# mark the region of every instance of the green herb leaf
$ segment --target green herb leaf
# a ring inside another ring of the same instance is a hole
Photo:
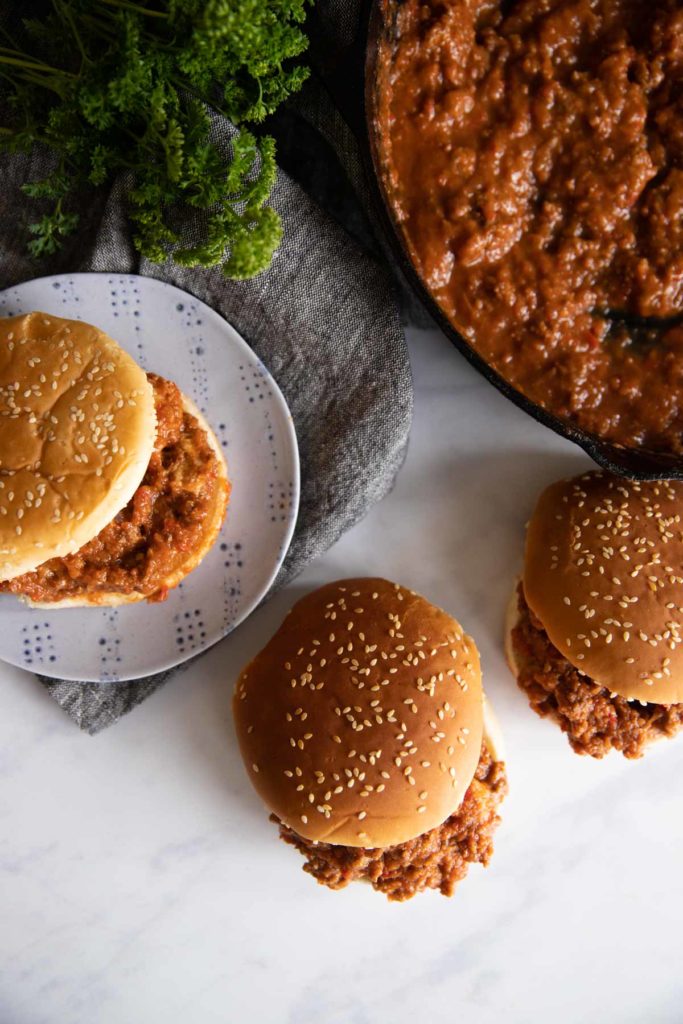
[[[65,213],[58,207],[50,214],[45,214],[39,221],[29,224],[29,231],[35,236],[28,244],[28,248],[32,255],[41,257],[53,254],[61,247],[63,238],[75,231],[79,220],[78,215],[74,213]]]
[[[282,224],[276,212],[271,207],[265,207],[252,214],[235,230],[231,243],[231,255],[223,267],[223,272],[226,276],[239,280],[254,277],[270,265],[272,258],[280,243],[282,236]]]
[[[88,187],[107,184],[121,173],[130,184],[128,198],[136,248],[142,255],[158,263],[170,258],[185,266],[221,266],[228,276],[242,280],[267,268],[283,234],[280,217],[267,203],[276,180],[275,143],[267,135],[258,139],[243,127],[226,144],[213,129],[211,110],[224,114],[236,125],[261,121],[304,82],[308,70],[296,61],[308,44],[302,28],[308,0],[34,0],[31,15],[0,51],[0,108],[5,116],[0,128],[0,147],[9,152],[28,152],[36,145],[47,147],[55,155],[55,171],[40,181],[26,183],[22,190],[38,202],[54,204],[31,224],[28,248],[36,258],[54,253],[78,224],[78,216],[61,208]]]

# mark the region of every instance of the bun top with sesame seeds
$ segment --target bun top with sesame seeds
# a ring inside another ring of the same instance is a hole
[[[9,580],[33,570],[48,559],[72,553],[97,535],[131,499],[145,472],[154,447],[156,424],[153,390],[143,370],[115,342],[95,326],[36,312],[0,319],[0,581]]]
[[[265,803],[281,820],[305,839],[355,847],[384,847],[404,842],[442,824],[459,806],[471,782],[480,756],[483,730],[483,698],[478,650],[455,619],[408,589],[382,579],[366,578],[335,581],[307,595],[292,608],[277,633],[242,673],[235,692],[234,709],[237,733],[244,761],[253,784]]]
[[[581,672],[619,696],[664,705],[683,701],[683,483],[671,481],[633,482],[601,472],[590,473],[555,483],[542,493],[528,527],[523,585],[527,603],[543,625],[553,645]]]

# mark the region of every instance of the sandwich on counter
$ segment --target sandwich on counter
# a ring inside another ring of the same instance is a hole
[[[93,325],[36,312],[0,320],[0,589],[36,606],[115,605],[143,600],[160,601],[199,563],[213,546],[225,516],[230,490],[226,467],[217,439],[194,405],[172,382],[144,370],[114,341]]]
[[[507,631],[507,654],[511,669],[535,712],[558,723],[576,752],[600,758],[614,748],[630,758],[639,757],[650,740],[674,735],[683,725],[683,483],[671,481],[633,482],[596,471],[551,485],[542,493],[528,526],[523,576],[511,605]]]
[[[450,896],[472,862],[489,863],[500,804],[508,789],[498,734],[483,693],[477,648],[455,619],[412,591],[383,579],[363,578],[333,582],[307,595],[294,606],[273,638],[242,673],[235,690],[234,709],[237,734],[250,780],[270,811],[283,840],[297,848],[306,860],[304,869],[321,883],[335,890],[362,879],[393,900],[404,900],[430,887]]]

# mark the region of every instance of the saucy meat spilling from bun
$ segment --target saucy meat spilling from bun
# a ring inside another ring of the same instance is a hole
[[[488,864],[493,853],[493,837],[500,821],[497,810],[507,792],[507,779],[503,762],[494,760],[484,742],[474,778],[459,809],[441,825],[407,842],[382,849],[368,849],[314,842],[304,839],[274,816],[270,819],[280,824],[280,837],[297,848],[306,858],[304,869],[320,883],[337,890],[356,880],[367,881],[391,900],[403,901],[426,889],[434,889],[446,896],[453,895],[456,885],[466,876],[470,863]]]
[[[117,342],[93,325],[37,312],[0,319],[0,592],[11,593],[30,604],[62,608],[77,605],[115,605],[144,600],[159,601],[202,561],[215,542],[228,506],[230,483],[219,443],[201,414],[175,384],[152,373],[147,374]]]
[[[561,726],[575,752],[601,758],[613,749],[620,751],[628,758],[640,757],[648,743],[655,739],[673,736],[683,725],[683,704],[658,704],[621,697],[579,672],[552,644],[540,621],[528,607],[521,584],[518,589],[518,620],[511,634],[512,649],[518,668],[517,680],[520,687],[527,695],[531,707],[539,716],[551,718]]]
[[[596,471],[555,483],[542,492],[528,525],[523,576],[510,609],[507,644],[509,665],[537,714],[554,719],[567,734],[574,751],[601,757],[613,748],[632,758],[640,756],[651,739],[675,734],[683,724],[683,483],[679,481],[634,482]]]
[[[0,584],[0,590],[24,596],[33,602],[54,602],[81,596],[96,597],[98,593],[141,594],[151,601],[164,600],[168,593],[168,582],[175,572],[200,545],[207,522],[213,514],[219,481],[219,462],[205,432],[194,415],[184,409],[182,396],[176,385],[154,374],[147,374],[153,388],[157,421],[154,449],[144,478],[125,508],[93,539],[72,555],[47,561],[32,572]]]
[[[478,649],[453,617],[407,588],[377,577],[333,582],[299,600],[268,644],[244,670],[235,689],[234,711],[238,738],[249,777],[279,826],[281,837],[305,855],[305,870],[322,883],[336,890],[355,880],[366,880],[392,900],[404,900],[429,887],[449,896],[472,862],[489,863],[500,802],[507,789],[500,739],[482,689]]]

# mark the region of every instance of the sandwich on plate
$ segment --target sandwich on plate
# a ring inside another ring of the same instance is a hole
[[[195,406],[171,381],[142,369],[115,341],[93,325],[36,312],[0,320],[0,592],[13,594],[32,605],[54,607],[118,605],[142,600],[159,601],[202,561],[215,542],[226,512],[230,489],[225,462],[216,437]]]

